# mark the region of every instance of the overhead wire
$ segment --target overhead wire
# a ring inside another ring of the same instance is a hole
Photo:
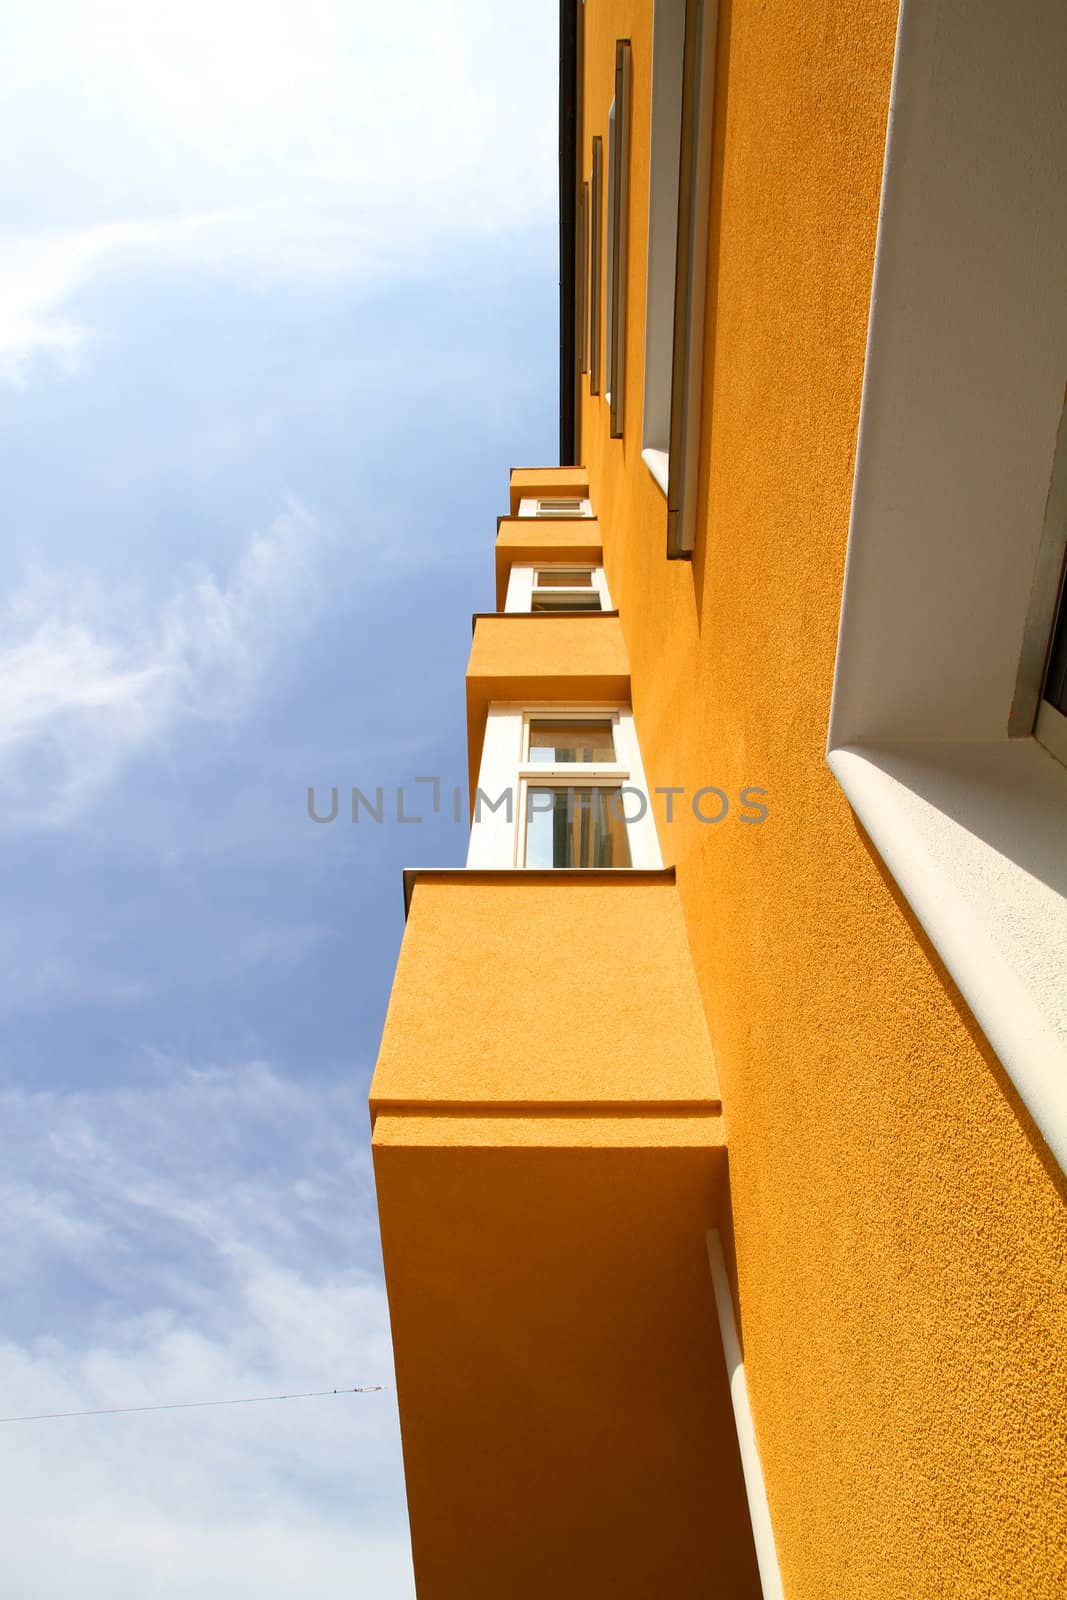
[[[185,1402],[156,1403],[145,1405],[111,1407],[81,1410],[29,1414],[0,1417],[0,1425],[4,1424],[150,1412],[244,1405],[330,1396],[384,1392],[388,1385],[377,1384],[295,1393]]]

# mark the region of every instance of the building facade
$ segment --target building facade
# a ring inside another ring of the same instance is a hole
[[[420,1600],[628,1597],[1062,1597],[1067,1587],[1067,635],[1060,600],[1067,524],[1066,10],[1058,0],[802,0],[563,0],[561,11],[561,466],[514,470],[495,545],[496,611],[476,617],[467,688],[472,825],[468,867],[406,874],[408,918],[372,1091],[373,1144]]]

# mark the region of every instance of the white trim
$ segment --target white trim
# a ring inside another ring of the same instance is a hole
[[[827,760],[857,815],[944,962],[1058,1162],[1067,1170],[1067,983],[1067,837],[1061,830],[1067,814],[1067,772],[1032,739],[966,745],[923,744],[834,749]]]
[[[762,1468],[748,1394],[746,1378],[737,1331],[730,1285],[719,1229],[707,1232],[707,1250],[716,1304],[723,1352],[728,1378],[749,1512],[763,1596],[763,1600],[785,1600]]]
[[[506,613],[531,613],[535,586],[535,576],[538,572],[557,571],[580,571],[589,573],[592,581],[591,588],[599,595],[601,612],[613,610],[603,567],[581,562],[546,561],[528,565],[513,566],[510,570],[505,606]],[[556,590],[556,594],[569,592],[589,594],[589,589],[575,589],[574,591]],[[597,614],[576,609],[575,614]]]
[[[642,450],[642,459],[655,481],[666,496],[669,491],[669,459],[667,451],[651,447],[647,447]]]
[[[593,514],[589,498],[577,496],[520,497],[518,514],[519,518],[536,518],[569,520],[592,518]],[[557,509],[564,504],[568,509]]]
[[[1067,366],[1067,300],[1061,289],[1067,242],[1062,170],[1067,126],[1061,64],[1067,56],[1067,8],[1058,0],[1005,8],[1001,0],[903,0],[897,38],[827,762],[973,1012],[1055,1158],[1067,1169],[1067,774],[1029,733],[1057,571],[1053,504],[1064,474],[1054,472]]]
[[[494,703],[489,706],[483,743],[466,866],[470,868],[514,867],[516,863],[516,839],[517,771],[521,756],[523,726],[521,709],[507,704]],[[510,816],[506,805],[495,811],[477,804],[478,791],[494,801],[511,790]]]
[[[505,602],[505,611],[509,613],[527,613],[531,611],[532,589],[534,568],[530,566],[511,566]]]
[[[664,865],[631,709],[617,704],[492,703],[489,708],[477,787],[494,801],[508,790],[512,793],[511,818],[503,804],[497,811],[475,806],[466,866],[485,868],[521,867],[525,845],[526,786],[592,787],[625,785],[640,791],[646,803],[642,817],[626,820],[632,869],[660,869]],[[526,759],[529,721],[546,718],[556,721],[606,720],[612,722],[616,761],[611,764],[550,766],[530,764]]]

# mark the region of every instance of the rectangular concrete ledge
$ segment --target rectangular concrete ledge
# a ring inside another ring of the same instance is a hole
[[[544,618],[569,619],[578,616],[591,619],[618,618],[620,612],[616,609],[595,611],[523,612],[495,611],[491,612],[472,612],[472,635],[479,620],[493,618],[506,618],[510,621],[528,621],[533,619],[540,620]]]
[[[510,473],[510,507],[513,516],[517,514],[521,499],[574,496],[589,498],[589,480],[587,468],[579,466],[555,466],[551,467],[513,468]]]
[[[660,869],[604,868],[593,869],[575,868],[538,869],[534,868],[403,868],[403,885],[405,920],[409,914],[414,886],[419,882],[459,883],[470,882],[512,884],[517,880],[545,885],[570,886],[577,884],[632,884],[636,882],[675,882],[675,866]]]

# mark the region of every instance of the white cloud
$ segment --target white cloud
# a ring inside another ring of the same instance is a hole
[[[32,357],[45,351],[54,354],[65,366],[73,366],[89,330],[65,314],[63,308],[81,285],[108,260],[148,248],[188,246],[203,229],[225,222],[223,217],[199,216],[151,222],[106,224],[54,235],[7,238],[0,264],[0,380],[18,384],[25,382]]]
[[[370,1178],[361,1128],[366,1113],[352,1084],[294,1082],[261,1063],[199,1072],[158,1059],[137,1087],[62,1095],[8,1090],[0,1099],[7,1139],[7,1204],[0,1208],[0,1271],[8,1329],[26,1307],[28,1324],[0,1347],[0,1415],[251,1396],[392,1381],[384,1290],[368,1266]],[[412,1595],[393,1393],[187,1411],[1,1425],[0,1490],[5,1506],[5,1593],[24,1600],[76,1591],[92,1600],[140,1600],[141,1596],[315,1595],[390,1600]]]
[[[285,0],[102,1],[91,8],[73,1],[24,9],[6,35],[0,82],[11,156],[0,159],[0,214],[7,218],[0,283],[0,379],[24,381],[37,354],[75,362],[87,333],[71,302],[94,275],[143,267],[146,255],[237,275],[245,283],[281,276],[362,278],[423,270],[449,242],[553,220],[556,201],[554,173],[556,6],[547,0],[516,13],[486,0],[400,0],[386,8],[361,0],[313,0],[297,9]]]
[[[0,621],[0,790],[9,823],[47,826],[67,821],[92,800],[133,755],[183,721],[196,718],[227,719],[241,714],[279,643],[306,629],[320,600],[316,563],[321,537],[315,518],[292,497],[265,533],[253,534],[227,582],[205,572],[194,576],[171,596],[150,628],[138,620],[141,598],[130,593],[105,596],[91,589],[74,591],[38,572],[12,596]]]

